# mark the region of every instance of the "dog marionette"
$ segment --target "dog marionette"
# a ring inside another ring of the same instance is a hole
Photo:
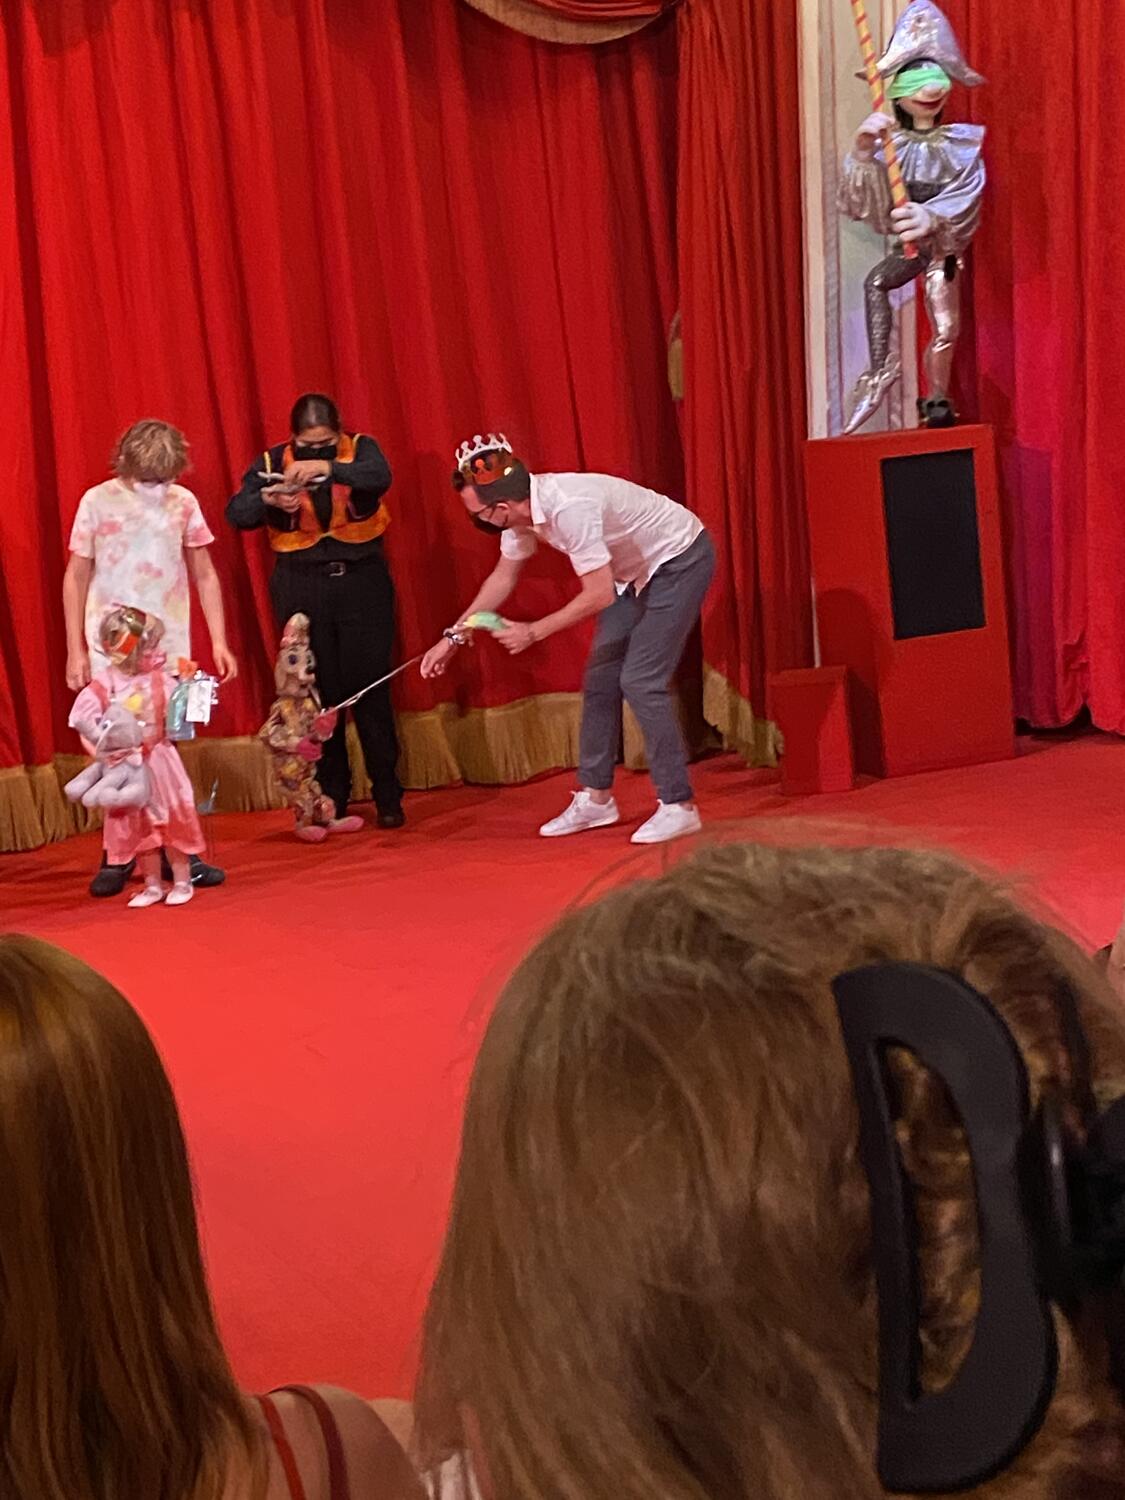
[[[336,710],[323,710],[316,687],[315,660],[309,641],[309,619],[303,614],[294,614],[284,628],[275,670],[277,696],[259,736],[271,754],[275,780],[281,795],[294,812],[297,838],[310,843],[323,842],[329,835],[361,831],[364,822],[357,816],[338,817],[333,800],[326,796],[316,776],[316,765],[323,753],[323,744],[334,734],[338,717]]]

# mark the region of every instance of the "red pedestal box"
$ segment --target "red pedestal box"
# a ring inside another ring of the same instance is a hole
[[[868,774],[894,776],[1006,758],[1015,751],[1005,590],[993,436],[990,427],[970,426],[945,430],[923,430],[814,441],[806,445],[807,496],[821,663],[850,668],[851,722],[857,768]]]
[[[855,784],[854,762],[847,695],[847,668],[826,667],[817,669],[797,670],[772,675],[768,680],[769,714],[780,730],[785,744],[781,762],[781,787],[784,794],[793,796],[851,790]]]

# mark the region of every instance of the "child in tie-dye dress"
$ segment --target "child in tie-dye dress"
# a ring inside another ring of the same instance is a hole
[[[110,608],[128,602],[165,622],[164,648],[170,660],[191,659],[189,582],[194,582],[211,638],[212,654],[219,677],[227,682],[237,674],[237,663],[227,643],[220,584],[209,550],[214,539],[193,493],[176,482],[188,465],[188,444],[180,431],[164,421],[146,420],[135,424],[122,436],[114,455],[115,476],[86,492],[79,505],[70,540],[71,556],[64,583],[64,606],[68,638],[67,685],[79,692],[107,663],[98,638],[99,623]],[[107,854],[90,890],[101,897],[121,893],[133,862],[115,864]],[[225,876],[193,855],[192,878],[196,885],[220,884]]]

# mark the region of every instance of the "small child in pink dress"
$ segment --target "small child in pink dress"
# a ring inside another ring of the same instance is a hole
[[[106,809],[102,837],[108,862],[123,866],[136,859],[144,880],[143,890],[129,901],[130,907],[143,908],[165,901],[170,905],[184,905],[193,898],[189,856],[202,854],[205,846],[190,779],[166,731],[166,710],[177,681],[166,669],[165,658],[158,648],[164,632],[161,620],[135,607],[117,606],[104,615],[99,626],[100,643],[109,665],[95,675],[75,701],[68,723],[78,730],[90,754],[93,729],[111,702],[125,707],[140,721],[143,732],[143,753],[153,791],[148,806]],[[161,848],[167,851],[173,874],[173,887],[166,897],[161,875]]]

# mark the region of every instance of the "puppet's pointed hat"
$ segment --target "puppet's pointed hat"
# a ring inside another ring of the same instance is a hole
[[[923,59],[934,61],[955,81],[969,87],[979,86],[987,80],[968,65],[949,19],[932,0],[912,0],[899,19],[886,52],[878,64],[878,71],[883,78],[892,77],[907,67]]]
[[[310,621],[308,616],[302,613],[296,613],[287,620],[282,633],[280,644],[280,650],[286,650],[296,646],[305,647],[309,644],[310,634]]]

